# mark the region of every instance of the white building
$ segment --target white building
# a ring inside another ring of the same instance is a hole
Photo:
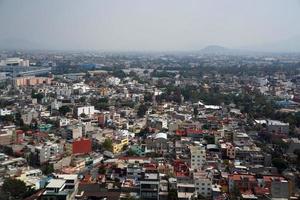
[[[51,109],[59,110],[60,107],[62,107],[62,102],[61,101],[57,101],[57,99],[55,99],[51,104]]]
[[[57,174],[55,178],[51,179],[45,189],[41,197],[42,200],[51,199],[61,199],[70,200],[74,199],[78,189],[78,181],[77,174]]]
[[[66,118],[60,118],[60,119],[59,123],[60,127],[68,126],[70,123],[70,119]]]
[[[86,93],[89,89],[90,91],[90,87],[87,85],[83,83],[77,83],[73,85],[73,90],[78,90],[79,91],[79,95],[80,94]]]
[[[190,146],[191,158],[191,168],[194,169],[200,169],[205,165],[206,161],[206,151],[204,146],[200,145]]]
[[[202,172],[195,172],[194,175],[195,191],[196,189],[197,194],[209,199],[212,195],[212,174],[208,172],[200,171]]]
[[[63,154],[64,150],[63,146],[62,144],[47,142],[47,143],[40,146],[35,146],[34,153],[36,154],[40,164],[47,162],[53,159],[55,159],[55,157],[60,155]]]
[[[77,124],[79,125],[73,125],[68,127],[69,132],[68,130],[66,137],[69,140],[74,140],[78,138],[81,138],[83,135],[83,128],[81,124]]]
[[[5,107],[4,109],[0,109],[0,116],[12,115],[10,114],[12,114],[11,110],[7,110]]]
[[[69,88],[65,86],[63,87],[57,88],[56,91],[57,96],[67,96],[67,97],[71,96],[72,92],[72,89]]]
[[[119,78],[115,77],[109,77],[106,81],[111,85],[119,85],[121,80]]]
[[[29,67],[29,60],[25,60],[20,58],[8,58],[4,60],[1,60],[0,62],[0,66],[18,66]]]
[[[78,117],[82,114],[84,114],[90,117],[93,115],[94,115],[95,111],[95,110],[94,106],[85,106],[83,107],[78,107],[77,110],[77,117]]]

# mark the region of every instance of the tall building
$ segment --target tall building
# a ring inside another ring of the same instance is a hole
[[[206,151],[204,146],[200,145],[195,145],[190,147],[191,157],[191,168],[194,169],[199,170],[205,165],[206,161]]]
[[[146,200],[158,200],[159,198],[159,187],[160,183],[159,174],[157,171],[145,170],[147,171],[143,173],[142,176],[140,183],[140,195],[141,199]]]
[[[1,60],[0,62],[0,66],[18,66],[29,67],[30,63],[29,64],[29,60],[25,60],[20,58],[8,58],[4,60]]]
[[[25,77],[19,77],[15,79],[15,85],[18,86],[32,86],[44,84],[50,85],[52,80],[52,78],[44,77],[38,77],[29,76]]]
[[[81,114],[85,114],[87,116],[91,117],[93,114],[94,116],[95,110],[94,106],[85,106],[83,107],[78,107],[77,110],[77,114],[78,118]]]
[[[212,174],[208,172],[195,172],[194,175],[194,179],[195,187],[197,194],[203,196],[201,197],[210,198],[212,194]]]

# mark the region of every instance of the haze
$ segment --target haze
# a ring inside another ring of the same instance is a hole
[[[198,50],[208,45],[219,45],[231,48],[241,48],[276,51],[300,51],[300,1],[296,0],[46,0],[1,0],[0,5],[0,48],[29,48],[75,50],[100,50],[123,51],[154,51],[177,50],[181,51],[192,50]]]

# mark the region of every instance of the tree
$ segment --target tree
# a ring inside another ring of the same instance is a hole
[[[25,124],[19,128],[24,131],[25,131],[25,132],[30,130],[30,126],[29,126]]]
[[[137,114],[137,116],[141,118],[144,117],[144,116],[146,113],[148,109],[148,108],[145,104],[141,104],[138,109]]]
[[[48,175],[53,173],[54,171],[54,169],[53,164],[46,164],[42,166],[41,169],[43,173],[43,174]]]
[[[273,166],[277,168],[280,173],[286,169],[288,168],[288,164],[284,159],[280,158],[273,158],[272,161]]]
[[[147,102],[152,102],[153,98],[153,94],[152,94],[148,92],[144,94],[144,101]]]
[[[100,174],[106,174],[106,170],[105,165],[104,167],[103,165],[99,167],[98,172]]]
[[[130,148],[127,152],[127,155],[130,156],[136,156],[138,154],[134,153],[136,152],[131,149]]]
[[[112,151],[113,150],[112,141],[110,138],[109,138],[105,139],[105,140],[102,145],[104,149],[108,151]]]
[[[178,194],[176,189],[169,189],[168,194],[168,199],[173,200],[177,200],[178,198]]]
[[[235,200],[236,200],[240,199],[241,195],[241,193],[237,185],[235,183],[233,188],[230,192],[230,199]]]
[[[207,144],[215,144],[215,137],[211,135],[205,135],[204,138],[207,142]]]
[[[61,106],[59,109],[60,114],[64,116],[67,115],[65,114],[71,111],[71,110],[69,106],[63,105],[65,106]]]
[[[81,113],[80,116],[82,118],[86,118],[88,116],[84,113]]]
[[[8,195],[9,199],[13,198],[14,199],[23,199],[25,196],[28,190],[28,188],[26,186],[25,182],[16,179],[8,178],[9,179],[5,179],[4,184],[3,182],[2,190],[4,193],[4,194]]]
[[[44,96],[44,94],[40,93],[36,93],[33,89],[31,96],[33,98],[37,99],[38,102],[40,102]]]
[[[199,112],[197,107],[194,107],[193,112],[194,117],[196,118],[197,117]]]

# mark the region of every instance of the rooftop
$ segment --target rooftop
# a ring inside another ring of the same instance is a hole
[[[60,179],[52,179],[48,182],[50,183],[45,187],[48,188],[60,188],[65,184],[66,180]]]

